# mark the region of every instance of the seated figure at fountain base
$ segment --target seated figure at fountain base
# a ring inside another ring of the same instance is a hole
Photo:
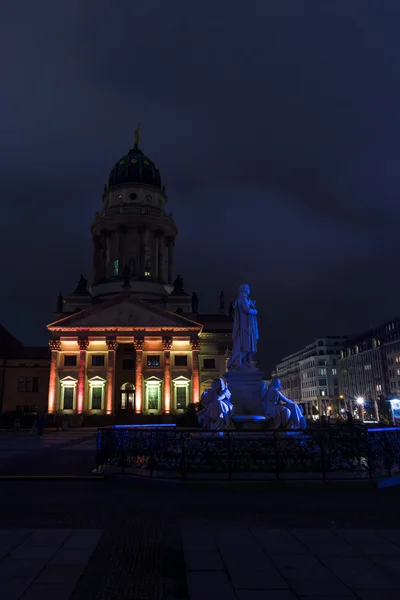
[[[205,408],[198,412],[198,420],[204,429],[210,431],[218,431],[236,429],[232,420],[233,408],[233,404],[230,402],[231,394],[225,382],[221,377],[214,380],[211,389],[204,392],[201,397],[201,401]]]
[[[306,429],[306,421],[301,406],[284,396],[280,391],[281,387],[280,379],[274,378],[268,388],[264,386],[262,394],[264,413],[268,421],[268,429]]]

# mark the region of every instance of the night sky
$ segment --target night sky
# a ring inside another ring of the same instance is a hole
[[[21,0],[0,8],[1,82],[0,180],[2,199],[0,226],[1,277],[0,322],[22,341],[31,345],[47,344],[46,324],[51,322],[58,292],[72,293],[82,272],[90,279],[92,262],[91,221],[101,206],[102,191],[112,165],[133,146],[133,129],[141,120],[141,147],[159,166],[178,228],[175,274],[183,275],[186,290],[198,292],[201,313],[217,310],[220,290],[224,290],[227,301],[235,297],[237,285],[248,281],[260,312],[260,367],[269,370],[284,356],[321,335],[352,334],[399,314],[400,150],[400,97],[399,38],[400,4],[399,0],[267,0],[249,2],[166,0],[146,2],[92,0],[60,2]]]

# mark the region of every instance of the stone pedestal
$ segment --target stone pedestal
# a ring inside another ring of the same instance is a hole
[[[232,395],[231,400],[235,408],[235,415],[258,416],[263,415],[263,408],[261,396],[263,373],[257,370],[246,369],[237,371],[232,370],[226,373],[225,378],[228,384],[229,389]]]

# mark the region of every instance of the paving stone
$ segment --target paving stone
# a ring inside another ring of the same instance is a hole
[[[337,530],[338,535],[364,554],[371,555],[396,555],[400,556],[400,546],[391,542],[386,539],[375,530],[356,530],[351,529],[347,530]]]
[[[42,584],[34,583],[24,594],[20,600],[43,600],[47,599],[52,600],[70,600],[76,584],[60,583],[44,583]]]
[[[229,574],[233,587],[237,590],[287,590],[289,586],[285,580],[273,564],[269,561],[262,564],[243,564],[229,570]]]
[[[98,529],[83,529],[79,530],[74,530],[65,542],[63,546],[65,549],[72,550],[84,548],[94,548],[98,543],[102,535],[102,530]]]
[[[218,548],[221,553],[223,562],[227,565],[240,565],[245,561],[248,563],[262,563],[267,557],[265,553],[253,535],[251,535],[250,531],[244,528],[217,529],[214,535]]]
[[[24,541],[34,530],[22,529],[16,529],[14,530],[0,530],[0,548],[8,548],[11,550],[16,547],[20,544],[24,542]]]
[[[217,547],[212,535],[211,536],[211,532],[195,528],[190,528],[186,527],[182,529],[181,535],[183,547],[185,552],[187,551],[200,552],[217,551]]]
[[[393,589],[400,590],[400,579],[398,579],[377,565],[368,557],[345,557],[341,558],[329,558],[323,559],[324,564],[342,581],[351,589],[364,590],[384,590]]]
[[[189,594],[189,600],[203,600],[207,597],[207,600],[238,600],[227,574],[224,572],[213,571],[207,572],[195,572],[193,571],[188,573],[187,578]]]
[[[290,532],[305,545],[311,553],[317,556],[360,556],[360,550],[346,542],[329,529],[294,529]]]
[[[47,559],[49,560],[55,555],[59,548],[59,546],[29,546],[19,545],[10,553],[10,557],[14,559]]]
[[[37,577],[47,562],[45,559],[15,559],[7,556],[0,564],[0,580],[7,580],[17,578],[33,578]]]
[[[50,583],[76,583],[82,575],[84,568],[83,566],[67,565],[56,565],[48,564],[43,570],[35,581],[36,582],[41,584]]]
[[[300,597],[309,600],[314,600],[317,598],[326,598],[330,600],[334,598],[354,598],[354,594],[341,582],[337,579],[327,580],[309,580],[302,579],[298,580],[290,580],[290,586],[294,593]]]
[[[375,533],[385,539],[391,542],[396,543],[400,543],[400,529],[377,529],[379,530],[374,530]]]
[[[71,535],[72,531],[71,529],[37,529],[24,541],[24,545],[29,546],[55,546],[63,544],[67,538]]]
[[[2,578],[0,589],[0,596],[2,600],[19,600],[27,589],[28,589],[32,581],[32,578],[21,578],[17,579],[13,579],[3,580]]]
[[[399,558],[396,556],[371,556],[371,558],[374,562],[387,571],[388,571],[397,578],[400,578]]]
[[[399,600],[399,595],[398,591],[390,590],[356,590],[355,592],[360,600]]]
[[[285,555],[275,555],[271,554],[270,557],[273,562],[284,577],[290,581],[293,579],[300,580],[320,580],[329,581],[334,579],[332,573],[324,566],[312,555],[293,555],[289,554]]]
[[[51,560],[49,564],[56,565],[85,565],[90,559],[93,553],[94,549],[90,548],[84,548],[72,550],[61,547],[54,555]]]
[[[224,570],[224,566],[222,562],[221,556],[219,552],[193,552],[189,551],[184,553],[186,568],[189,571],[213,571]]]
[[[307,554],[308,552],[307,548],[301,543],[286,529],[274,529],[258,527],[250,530],[252,534],[266,553],[281,554]]]
[[[297,597],[291,591],[283,590],[236,590],[236,594],[239,600],[297,600]]]

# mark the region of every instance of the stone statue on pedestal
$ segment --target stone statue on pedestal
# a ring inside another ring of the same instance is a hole
[[[265,415],[268,420],[268,428],[273,429],[288,429],[292,428],[299,429],[306,429],[306,421],[301,406],[285,397],[280,391],[281,387],[280,379],[274,378],[268,388],[264,384],[262,392],[262,397]]]
[[[255,301],[250,300],[250,289],[248,284],[241,284],[239,290],[239,294],[233,305],[234,313],[234,321],[232,337],[233,341],[233,345],[232,354],[228,364],[228,369],[240,370],[243,369],[251,369],[253,360],[257,351],[258,334],[257,311]]]
[[[225,382],[222,378],[214,379],[211,389],[204,392],[201,397],[201,401],[205,408],[197,413],[199,422],[205,430],[213,431],[228,430],[235,429],[232,419],[233,410],[233,406],[230,400],[231,394]]]

